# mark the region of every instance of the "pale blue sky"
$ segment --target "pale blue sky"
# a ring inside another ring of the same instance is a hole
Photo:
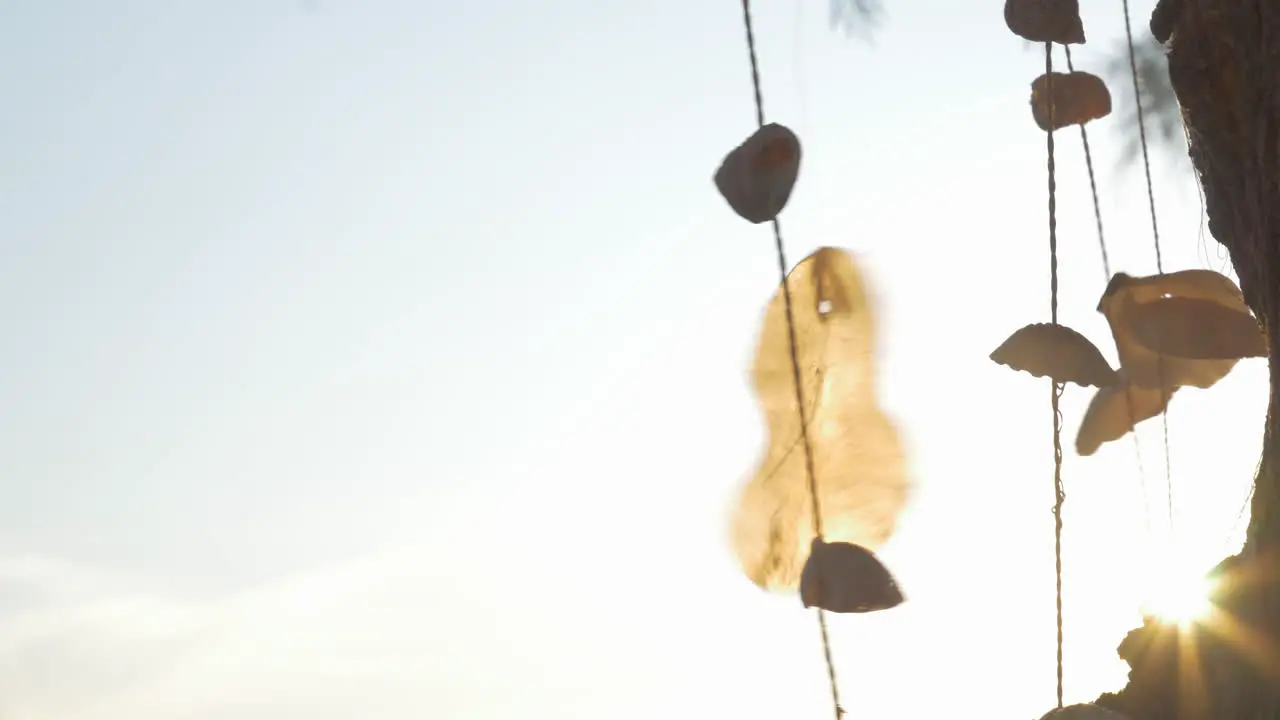
[[[0,0],[0,586],[0,715],[9,720],[483,719],[487,718],[826,717],[827,696],[813,619],[794,599],[768,597],[739,575],[727,547],[728,507],[762,451],[763,427],[745,379],[757,323],[777,277],[768,230],[739,221],[715,193],[710,174],[754,125],[738,3],[441,2],[236,0],[201,3]],[[878,299],[884,404],[902,426],[918,491],[897,537],[884,551],[910,601],[890,614],[833,620],[835,651],[852,717],[915,718],[958,704],[995,717],[1032,717],[1053,705],[1053,624],[1048,409],[1044,383],[991,364],[986,355],[1018,326],[1048,319],[1043,140],[1026,106],[1043,58],[1005,30],[999,3],[893,2],[871,46],[830,31],[825,0],[759,2],[757,22],[768,115],[798,131],[806,154],[784,225],[793,262],[822,244],[858,252]],[[1068,451],[1068,698],[1085,699],[1124,682],[1113,648],[1136,617],[1142,581],[1127,571],[1144,535],[1132,441],[1081,459]],[[1226,552],[1257,452],[1265,398],[1262,364],[1251,361],[1210,391],[1183,390],[1170,413],[1178,539],[1195,546],[1187,565],[1207,566]],[[1075,131],[1059,134],[1063,317],[1115,358],[1096,300],[1105,285]],[[1115,270],[1154,272],[1141,173],[1116,173],[1114,118],[1093,125]],[[1156,168],[1168,268],[1224,267],[1216,242],[1200,236],[1198,196],[1185,163],[1158,154]],[[1083,2],[1089,39],[1076,64],[1095,71],[1123,28],[1119,1]],[[1159,423],[1141,431],[1150,494],[1163,499]],[[1069,445],[1088,396],[1070,389],[1064,404]],[[1144,28],[1150,3],[1135,2],[1135,27]]]

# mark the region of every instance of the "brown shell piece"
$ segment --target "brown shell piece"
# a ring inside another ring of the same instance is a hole
[[[1018,330],[989,356],[994,362],[1040,377],[1049,377],[1058,382],[1070,382],[1082,386],[1103,387],[1113,383],[1115,373],[1096,346],[1078,332],[1066,326],[1051,324],[1030,324]]]
[[[1111,97],[1104,81],[1098,77],[1086,72],[1076,72],[1042,74],[1032,84],[1031,106],[1034,120],[1043,131],[1056,130],[1072,125],[1082,125],[1110,114],[1112,107]]]
[[[815,537],[810,545],[810,553],[802,572],[800,582],[800,596],[805,607],[818,607],[834,613],[869,613],[893,608],[904,602],[904,597],[892,575],[871,551],[857,545],[842,542],[826,543]]]
[[[789,129],[774,122],[763,126],[727,155],[714,176],[715,185],[734,211],[748,221],[756,224],[774,220],[786,205],[796,182],[801,156],[799,138]]]
[[[1193,342],[1187,338],[1195,331],[1196,319],[1169,319],[1166,311],[1150,305],[1176,298],[1213,303],[1228,311],[1248,316],[1249,310],[1239,290],[1229,278],[1210,270],[1188,270],[1140,278],[1116,272],[1101,298],[1098,309],[1107,319],[1116,343],[1121,368],[1131,383],[1144,388],[1211,387],[1228,374],[1240,357],[1207,358],[1203,355],[1225,354],[1221,346],[1215,351],[1211,346],[1218,334],[1214,332]],[[1250,339],[1237,320],[1234,331],[1228,327],[1230,342],[1245,350],[1265,348],[1260,329],[1253,327],[1258,336]],[[1196,356],[1184,358],[1166,350],[1177,350]],[[1169,329],[1179,323],[1184,326],[1177,334]],[[1168,307],[1177,310],[1184,303]]]
[[[824,537],[831,542],[849,542],[875,550],[892,535],[910,492],[905,453],[896,426],[879,405],[875,387],[874,307],[854,257],[844,250],[828,247],[819,249],[796,265],[787,278],[792,304],[804,409],[820,499]],[[753,387],[768,429],[767,443],[752,477],[743,487],[731,517],[731,544],[743,572],[755,585],[772,592],[796,592],[815,532],[797,404],[784,296],[779,287],[765,309],[752,370]]]
[[[1077,453],[1082,456],[1092,455],[1103,444],[1117,440],[1134,430],[1137,424],[1160,414],[1165,410],[1176,388],[1166,394],[1159,389],[1138,387],[1127,380],[1123,369],[1117,373],[1116,383],[1097,390],[1087,409],[1077,434],[1076,447]]]
[[[1004,14],[1007,27],[1015,34],[1029,41],[1036,42],[1052,42],[1062,44],[1085,44],[1085,36],[1079,12],[1078,0],[1005,0]]]

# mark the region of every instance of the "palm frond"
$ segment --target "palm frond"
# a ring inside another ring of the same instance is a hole
[[[847,36],[859,35],[865,37],[869,37],[870,33],[879,25],[883,18],[883,8],[878,0],[830,0],[829,20],[832,27],[842,32]]]
[[[1164,47],[1152,38],[1135,42],[1134,58],[1149,146],[1154,145],[1167,151],[1185,151],[1185,139],[1180,105],[1170,82]],[[1125,136],[1121,159],[1124,164],[1137,158],[1141,150],[1137,111],[1127,41],[1121,40],[1107,65],[1107,74],[1111,77],[1110,87],[1119,90],[1119,100],[1115,106],[1121,109],[1120,124],[1116,127]]]

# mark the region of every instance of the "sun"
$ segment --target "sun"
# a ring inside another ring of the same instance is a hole
[[[1168,572],[1155,583],[1144,610],[1164,621],[1185,627],[1207,619],[1214,607],[1211,599],[1216,585],[1212,580],[1203,576],[1182,572]]]

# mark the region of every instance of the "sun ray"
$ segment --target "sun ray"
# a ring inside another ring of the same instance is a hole
[[[1207,578],[1183,575],[1169,574],[1158,583],[1146,605],[1146,610],[1166,622],[1186,627],[1205,619],[1213,608],[1211,597],[1214,590],[1214,583]]]
[[[1179,562],[1170,554],[1155,565],[1153,575],[1149,579],[1147,596],[1143,606],[1144,614],[1152,615],[1167,623],[1174,624],[1185,629],[1206,619],[1214,608],[1212,598],[1217,588],[1217,580],[1195,570],[1185,562]]]

